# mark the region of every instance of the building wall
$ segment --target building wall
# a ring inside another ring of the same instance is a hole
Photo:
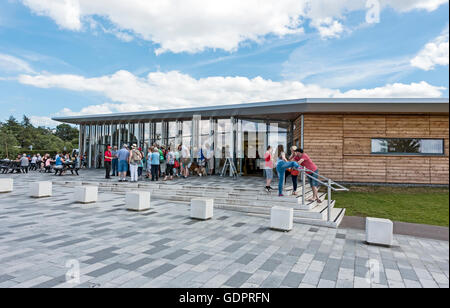
[[[449,116],[409,115],[340,115],[304,114],[304,149],[318,166],[320,173],[337,181],[356,182],[391,183],[444,184],[449,184]],[[445,156],[383,155],[371,155],[371,138],[395,138],[439,138],[444,139],[445,149]],[[296,124],[296,131],[295,136],[300,134],[300,126]]]

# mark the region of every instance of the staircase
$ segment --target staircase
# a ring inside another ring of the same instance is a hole
[[[335,200],[330,201],[330,210],[331,216],[328,220],[328,210],[327,193],[318,194],[323,203],[309,202],[302,203],[302,185],[297,190],[297,196],[292,195],[292,187],[286,187],[284,191],[285,197],[279,197],[276,190],[271,194],[267,193],[264,189],[257,187],[231,187],[234,185],[219,185],[215,186],[205,185],[193,185],[186,181],[181,183],[168,181],[166,182],[145,182],[133,183],[103,182],[94,182],[90,181],[81,183],[83,185],[94,185],[99,187],[99,191],[106,191],[116,193],[123,193],[136,190],[150,191],[153,198],[172,201],[189,202],[192,198],[201,197],[205,197],[214,198],[214,205],[216,208],[240,212],[244,214],[270,218],[270,211],[272,206],[279,206],[293,208],[294,214],[294,222],[299,223],[317,226],[323,226],[333,228],[337,228],[344,217],[345,209],[335,208]],[[61,184],[67,186],[80,185],[81,182],[69,181],[53,181],[55,185]],[[313,194],[309,185],[305,187],[305,200],[308,200]]]

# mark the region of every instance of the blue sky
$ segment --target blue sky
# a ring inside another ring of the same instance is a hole
[[[54,126],[51,116],[150,110],[309,97],[448,97],[448,0],[377,1],[373,0],[267,0],[262,4],[254,0],[208,1],[201,5],[195,0],[176,1],[112,0],[7,0],[0,3],[0,122],[12,115],[20,119],[23,114],[30,116],[36,125]],[[366,19],[371,6],[379,19],[374,22]]]

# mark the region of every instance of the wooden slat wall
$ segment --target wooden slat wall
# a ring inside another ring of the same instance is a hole
[[[338,181],[342,180],[343,170],[343,163],[342,159],[343,155],[343,115],[335,115],[331,116],[327,115],[305,115],[304,120],[304,149],[318,167],[321,174]]]
[[[393,183],[444,184],[449,184],[449,120],[447,116],[409,115],[316,115],[306,114],[304,132],[305,150],[318,166],[321,173],[337,181],[362,182]],[[445,143],[445,156],[391,156],[371,155],[371,138],[443,138]]]

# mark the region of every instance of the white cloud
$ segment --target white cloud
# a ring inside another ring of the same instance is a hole
[[[46,127],[50,127],[52,128],[57,126],[62,123],[60,123],[56,121],[53,121],[50,117],[44,116],[30,116],[30,120],[33,125],[38,127],[42,126]]]
[[[17,57],[6,54],[4,54],[0,53],[0,72],[13,73],[34,73],[34,72],[30,65],[25,61]]]
[[[344,28],[342,24],[336,20],[332,20],[334,19],[328,17],[328,18],[316,20],[311,23],[311,25],[318,29],[319,33],[322,38],[328,38],[339,37],[339,36],[344,30]]]
[[[371,89],[350,90],[339,94],[335,97],[342,97],[349,98],[347,97],[359,98],[363,97],[376,98],[423,98],[442,97],[442,91],[446,91],[446,87],[441,87],[433,86],[424,81],[418,83],[404,84],[400,83],[388,84],[382,87],[378,87]]]
[[[383,3],[390,6],[395,9],[401,12],[406,12],[414,10],[425,10],[430,12],[435,10],[445,3],[448,3],[448,0],[393,0],[395,1],[389,0],[384,0]]]
[[[434,69],[436,65],[449,65],[449,32],[448,27],[440,36],[425,45],[425,46],[410,62],[412,66],[417,67],[421,69],[426,71]]]
[[[82,24],[81,19],[80,2],[77,0],[22,0],[24,4],[32,9],[36,13],[40,15],[48,16],[54,20],[61,28],[72,30],[81,30]]]
[[[92,18],[104,17],[120,39],[127,41],[134,35],[159,45],[155,52],[159,54],[167,51],[176,52],[200,52],[207,48],[215,48],[230,51],[236,50],[242,42],[249,40],[259,42],[265,36],[270,34],[278,36],[303,33],[302,25],[305,19],[309,19],[323,37],[337,37],[343,30],[342,21],[347,13],[366,10],[366,0],[244,0],[210,0],[206,1],[196,0],[126,0],[21,0],[24,4],[37,14],[49,16],[62,28],[77,31],[83,30],[83,23],[92,28]],[[390,7],[401,12],[407,12],[415,9],[433,11],[449,0],[380,0],[381,8]],[[331,20],[331,24],[324,24],[323,20]]]
[[[272,81],[258,77],[251,79],[244,77],[212,77],[196,79],[176,71],[166,72],[153,72],[142,78],[136,76],[127,71],[122,70],[111,75],[94,78],[87,78],[75,75],[21,75],[18,80],[23,84],[43,88],[60,88],[74,91],[87,92],[93,92],[104,95],[111,101],[103,104],[88,106],[76,112],[66,108],[59,113],[63,115],[93,114],[179,108],[231,104],[250,102],[313,97],[440,97],[445,88],[431,85],[425,82],[407,84],[395,83],[371,89],[352,90],[343,92],[339,90],[321,87],[313,84],[306,84],[296,81]]]

